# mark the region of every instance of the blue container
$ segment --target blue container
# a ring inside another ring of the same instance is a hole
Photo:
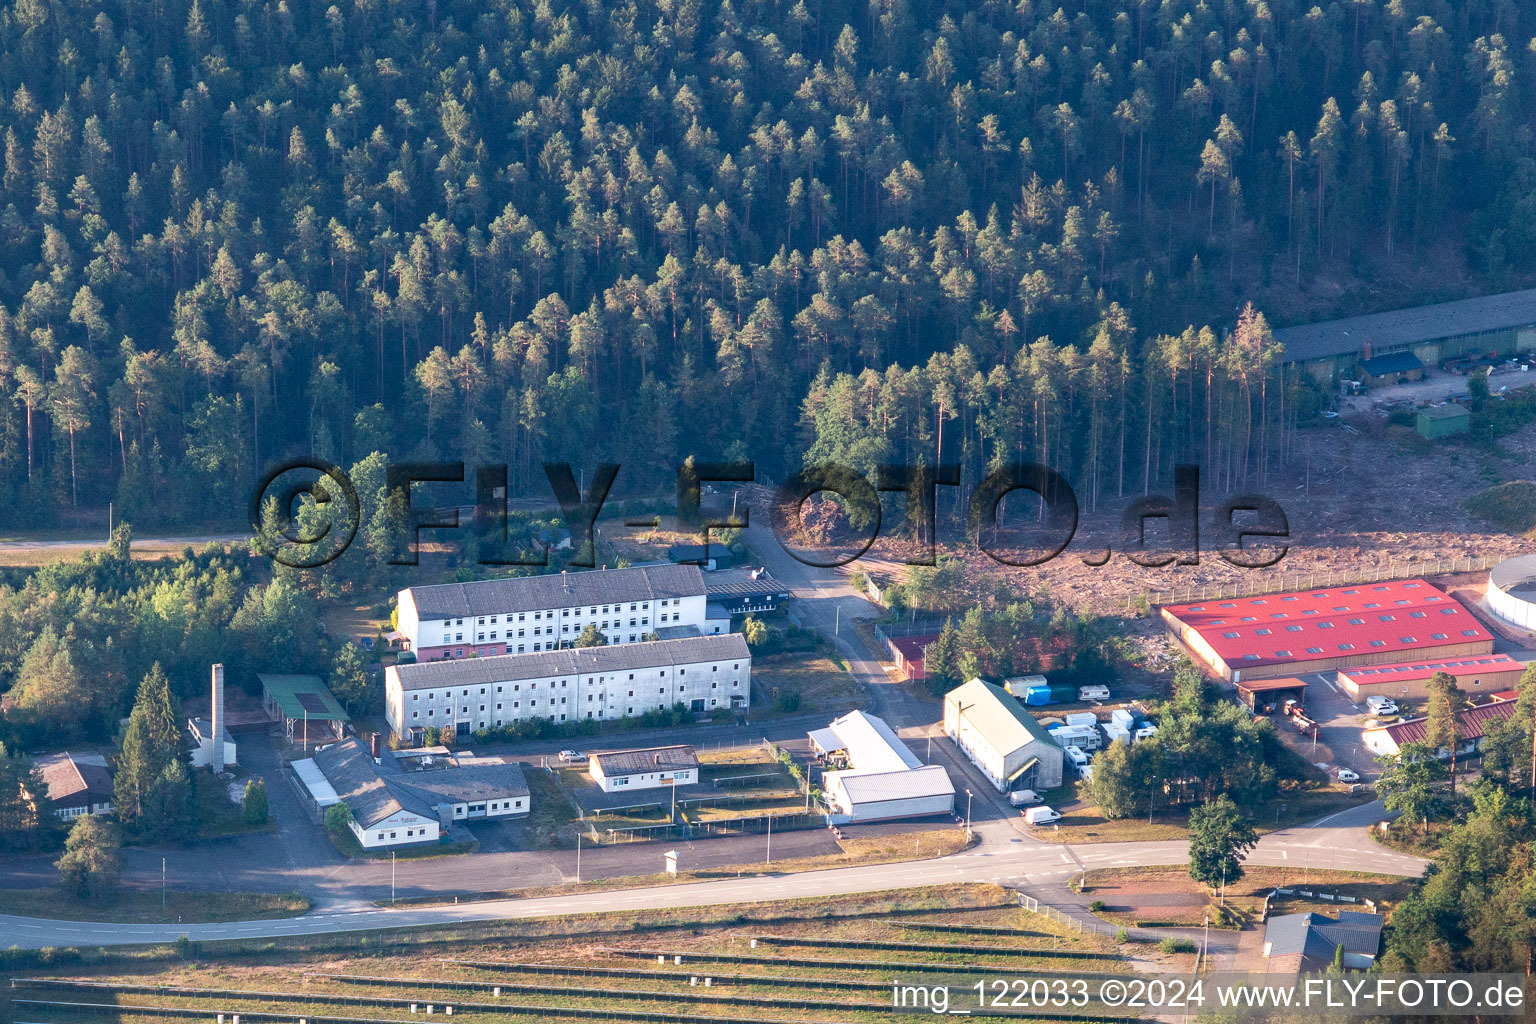
[[[1053,703],[1051,686],[1036,686],[1026,689],[1025,704],[1035,706],[1048,705]]]

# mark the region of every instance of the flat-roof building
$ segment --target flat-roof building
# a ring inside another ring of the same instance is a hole
[[[722,634],[459,660],[443,660],[388,666],[385,670],[385,715],[392,732],[402,741],[420,743],[428,728],[463,736],[538,717],[554,722],[620,719],[681,704],[692,713],[749,707],[751,654],[741,633]]]
[[[1008,690],[1001,686],[975,678],[947,693],[944,699],[944,731],[981,771],[998,791],[1004,793],[1022,789],[1048,790],[1062,785],[1065,753],[1048,732]]]
[[[881,718],[855,710],[808,734],[814,751],[833,762],[849,767],[825,772],[822,783],[829,809],[828,820],[831,824],[860,823],[954,813],[954,787],[944,767],[924,764]]]
[[[1517,684],[1526,666],[1507,654],[1490,654],[1462,658],[1429,660],[1352,668],[1340,670],[1336,678],[1339,687],[1358,703],[1372,696],[1383,696],[1398,699],[1421,699],[1429,696],[1427,685],[1431,677],[1440,671],[1451,675],[1459,688],[1469,693],[1493,693],[1512,688]]]
[[[1352,666],[1390,664],[1414,657],[1450,658],[1491,652],[1494,638],[1464,606],[1421,578],[1260,596],[1206,601],[1166,606],[1159,610],[1169,629],[1196,661],[1229,682],[1297,675]]]

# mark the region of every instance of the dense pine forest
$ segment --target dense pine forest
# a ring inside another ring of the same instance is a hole
[[[0,15],[0,513],[11,526],[49,526],[112,501],[139,526],[238,520],[256,468],[301,451],[349,464],[370,454],[508,462],[516,490],[544,489],[539,461],[621,460],[631,493],[664,483],[683,454],[755,458],[770,476],[831,456],[864,468],[887,458],[964,459],[973,471],[1007,457],[1037,458],[1069,473],[1089,507],[1165,479],[1177,459],[1198,458],[1222,485],[1263,479],[1322,399],[1282,363],[1266,321],[1317,317],[1424,298],[1427,283],[1485,291],[1512,286],[1535,247],[1536,24],[1511,0],[1048,3],[798,0],[565,2],[154,0],[86,4],[12,0]]]

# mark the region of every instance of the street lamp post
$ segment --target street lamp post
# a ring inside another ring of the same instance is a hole
[[[969,840],[971,833],[971,816],[973,795],[971,790],[967,787],[966,792],[967,800],[966,831]]]
[[[765,853],[765,864],[771,864],[771,844],[772,814],[768,814],[767,819],[766,846]]]
[[[582,839],[582,835],[579,831],[577,837],[578,840],[576,862],[576,881],[579,885],[581,881],[581,861]]]
[[[391,850],[391,905],[393,906],[396,901],[396,851]]]
[[[162,913],[164,914],[167,908],[166,887],[166,858],[162,857]]]

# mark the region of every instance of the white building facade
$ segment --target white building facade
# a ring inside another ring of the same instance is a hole
[[[682,704],[693,713],[750,706],[750,653],[741,634],[727,633],[647,642],[390,666],[385,669],[386,719],[394,735],[402,741],[420,743],[427,728],[449,729],[461,737],[538,717],[554,722],[621,719]]]
[[[955,789],[944,767],[924,764],[881,718],[856,710],[809,734],[812,750],[831,761],[846,763],[849,768],[824,772],[822,780],[829,824],[868,823],[953,813]]]
[[[708,617],[706,588],[699,566],[667,563],[611,570],[594,570],[412,588],[400,591],[397,598],[397,629],[406,646],[422,661],[545,652],[571,647],[589,625],[597,628],[611,645],[643,642],[647,634],[664,627],[693,626],[702,634],[729,632],[729,622]]]
[[[1064,751],[1014,696],[1002,687],[976,678],[947,693],[944,702],[944,731],[1002,794],[1019,789],[1049,790],[1062,785],[1064,766]]]
[[[604,793],[697,784],[699,777],[699,763],[695,750],[686,744],[662,747],[594,753],[588,759],[588,774]]]

